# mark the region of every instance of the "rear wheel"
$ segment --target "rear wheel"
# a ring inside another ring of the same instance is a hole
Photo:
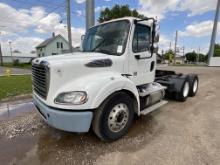
[[[189,75],[189,81],[190,85],[189,94],[190,97],[194,97],[196,94],[198,90],[199,80],[197,75]]]
[[[190,86],[189,80],[187,79],[186,79],[181,88],[181,91],[177,93],[176,92],[176,97],[175,97],[177,101],[185,102],[186,101],[189,94]]]
[[[100,107],[95,113],[92,126],[93,126],[93,130],[95,133],[101,140],[106,141],[112,141],[116,140],[120,138],[127,133],[133,121],[134,115],[132,99],[125,93],[123,92],[119,92],[115,94],[114,94],[107,99]]]

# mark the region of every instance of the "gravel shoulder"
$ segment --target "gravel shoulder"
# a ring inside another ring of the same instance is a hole
[[[45,124],[36,111],[30,113],[26,113],[10,120],[0,121],[0,147],[5,149],[0,151],[0,160],[1,164],[49,164],[73,164],[122,165],[151,164],[162,165],[166,164],[173,165],[203,165],[211,164],[216,165],[220,164],[220,104],[219,100],[220,96],[220,68],[192,67],[169,67],[168,69],[186,73],[195,73],[199,74],[200,82],[198,95],[194,98],[190,98],[184,103],[170,101],[167,105],[148,115],[136,119],[128,134],[124,138],[112,143],[102,143],[91,131],[86,134],[76,134],[59,131],[52,128]]]

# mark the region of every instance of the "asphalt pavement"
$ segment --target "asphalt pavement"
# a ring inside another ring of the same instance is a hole
[[[12,118],[6,116],[0,120],[0,164],[40,165],[73,164],[79,165],[83,164],[112,165],[220,165],[220,72],[220,68],[196,67],[169,67],[163,69],[168,69],[186,73],[194,73],[198,74],[200,79],[199,90],[197,96],[192,98],[188,98],[187,102],[182,103],[171,101],[168,104],[154,112],[136,119],[135,120],[128,134],[119,140],[112,143],[103,143],[96,137],[92,131],[85,134],[79,134],[63,132],[50,127],[43,121],[31,103],[16,108],[21,110],[20,116],[17,112]]]

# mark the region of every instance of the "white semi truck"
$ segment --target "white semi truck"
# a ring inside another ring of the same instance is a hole
[[[94,132],[101,140],[108,141],[113,141],[118,139],[127,133],[135,116],[145,115],[159,108],[168,102],[164,98],[174,99],[178,101],[186,101],[188,96],[195,96],[197,92],[199,80],[197,75],[191,74],[186,75],[164,70],[156,70],[156,53],[155,43],[159,42],[159,37],[157,29],[156,20],[152,18],[140,19],[127,17],[103,23],[93,27],[88,30],[82,42],[81,52],[35,59],[32,64],[33,92],[33,96],[36,107],[45,121],[51,126],[64,131],[81,133],[88,132],[91,127]]]

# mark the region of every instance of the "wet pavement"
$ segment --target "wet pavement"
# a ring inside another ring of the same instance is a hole
[[[15,68],[1,67],[0,65],[0,76],[3,75],[7,74],[6,73],[6,70],[9,69],[11,70],[11,74],[13,74],[17,75],[18,73],[18,75],[23,74],[31,74],[31,70],[29,69],[25,69]]]
[[[4,120],[8,120],[13,118],[17,116],[21,116],[28,112],[33,112],[35,109],[34,105],[32,101],[28,101],[25,103],[4,103],[0,104],[0,121]]]
[[[220,75],[220,68],[200,68],[196,67],[184,68],[179,67],[177,68],[169,67],[172,69],[187,73],[197,73],[200,77],[200,89],[198,95],[193,98],[189,98],[186,103],[170,102],[165,106],[154,112],[146,116],[135,119],[134,123],[128,134],[118,141],[111,143],[103,143],[91,132],[84,134],[78,134],[63,132],[52,128],[45,124],[37,113],[32,104],[23,105],[17,108],[15,117],[5,120],[0,121],[0,161],[2,165],[13,164],[30,165],[47,164],[98,164],[102,165],[109,164],[127,165],[132,164],[152,164],[198,165],[202,164],[206,165],[211,164],[216,165],[220,164],[220,104],[219,100],[220,96],[220,77],[215,75]],[[27,112],[22,109],[31,110]]]

